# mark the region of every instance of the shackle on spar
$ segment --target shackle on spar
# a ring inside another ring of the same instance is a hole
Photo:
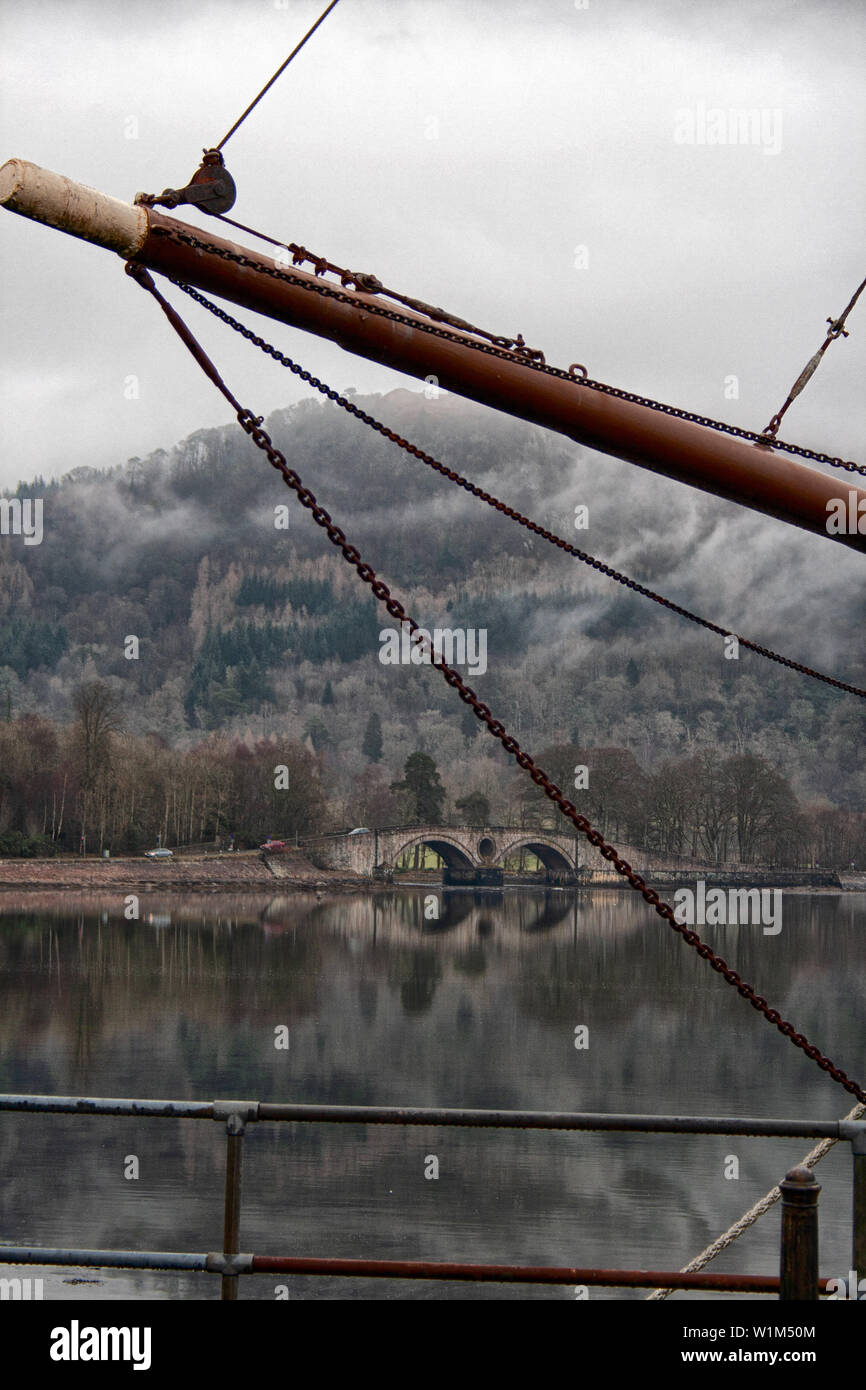
[[[234,206],[237,194],[235,182],[225,165],[220,149],[204,149],[201,164],[185,187],[180,189],[167,188],[159,195],[138,193],[135,198],[136,205],[148,207],[162,206],[173,209],[184,204],[194,205],[204,212],[213,215],[225,214]]]

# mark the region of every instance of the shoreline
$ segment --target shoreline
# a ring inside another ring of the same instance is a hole
[[[383,892],[402,887],[443,890],[440,879],[408,879],[387,883],[357,875],[315,867],[300,850],[291,850],[277,857],[253,851],[219,855],[181,856],[169,861],[151,861],[136,857],[108,859],[0,859],[0,894],[19,892],[177,892],[218,893],[226,891],[265,892],[309,892],[339,894]],[[866,871],[838,873],[836,883],[778,883],[781,892],[816,895],[839,895],[866,891]],[[581,884],[560,886],[528,882],[508,882],[497,890],[533,887],[540,890],[571,892],[583,889],[630,888],[622,877],[606,872]],[[709,884],[725,885],[728,875],[697,865],[690,881],[702,878]],[[646,874],[648,885],[673,891],[678,884],[663,872]],[[774,870],[755,869],[753,886],[773,887]],[[779,879],[790,878],[792,870],[779,871]],[[482,891],[469,885],[465,891]]]
[[[355,892],[379,886],[355,875],[316,868],[301,852],[294,850],[283,855],[267,857],[256,851],[233,854],[179,856],[171,860],[153,861],[137,857],[120,857],[109,859],[0,859],[0,894],[19,891],[96,892],[184,892],[217,893],[225,891],[272,892],[306,891]]]

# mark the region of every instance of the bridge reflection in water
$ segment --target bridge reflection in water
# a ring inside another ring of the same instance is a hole
[[[430,911],[431,903],[429,898],[422,900],[418,928],[425,933],[445,933],[472,919],[478,936],[483,938],[493,933],[495,916],[504,903],[503,892],[466,890],[444,894],[434,901],[435,913]],[[519,901],[518,919],[520,931],[539,932],[552,928],[568,918],[577,922],[577,899],[573,894],[546,891]]]

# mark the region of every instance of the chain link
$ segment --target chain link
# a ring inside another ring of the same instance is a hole
[[[461,676],[433,652],[429,652],[430,662],[500,744],[560,811],[614,868],[702,959],[800,1050],[848,1092],[866,1104],[866,1092],[779,1013],[693,931],[676,919],[676,914],[586,818],[511,735]],[[420,627],[339,528],[261,426],[264,418],[241,406],[180,316],[158,291],[152,278],[143,266],[127,263],[127,272],[152,294],[183,341],[235,411],[240,424],[296,496],[376,598],[401,625],[405,623],[413,636]]]
[[[773,448],[866,477],[866,465],[782,441],[617,388],[584,375],[577,376],[568,370],[554,367],[545,361],[543,353],[527,348],[519,335],[517,339],[500,338],[485,334],[489,341],[473,342],[434,323],[420,323],[385,305],[364,303],[365,311],[488,355],[519,362],[532,369],[585,388],[764,446]],[[312,293],[352,305],[356,302],[334,286],[310,281],[308,277],[293,275],[290,270],[269,265],[261,259],[214,245],[175,227],[156,225],[151,227],[152,233],[266,275]],[[352,272],[344,271],[320,258],[311,257],[303,248],[295,248],[310,261],[354,281]],[[430,309],[416,301],[420,312],[445,312]],[[470,328],[465,330],[476,334],[480,330]],[[386,292],[369,289],[369,293]]]
[[[695,614],[625,575],[572,544],[471,482],[389,428],[313,375],[184,281],[169,277],[174,285],[250,342],[347,412],[440,474],[520,525],[614,581],[676,614],[722,637],[735,636],[739,645],[776,663],[850,694],[866,700],[866,690],[823,674],[755,643]]]

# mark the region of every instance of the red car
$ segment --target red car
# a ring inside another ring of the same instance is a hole
[[[288,843],[282,840],[276,840],[268,838],[263,844],[258,847],[262,850],[267,850],[271,851],[278,850],[284,850],[290,847]]]

